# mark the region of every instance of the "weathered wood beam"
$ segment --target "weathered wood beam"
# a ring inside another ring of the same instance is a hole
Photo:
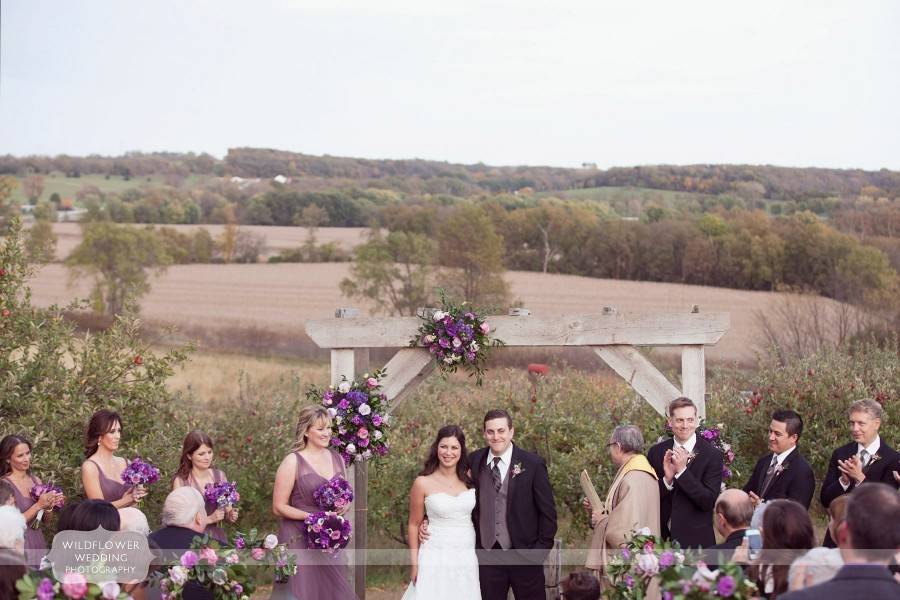
[[[620,345],[597,346],[592,349],[640,395],[648,401],[658,413],[665,416],[667,404],[682,394],[680,390],[676,387],[643,355],[634,346]]]
[[[385,366],[387,375],[382,388],[387,397],[389,407],[387,413],[393,412],[402,402],[404,398],[436,368],[435,358],[424,348],[404,348],[399,350]]]
[[[509,346],[585,346],[602,345],[669,346],[715,344],[731,326],[729,313],[679,313],[645,314],[611,313],[596,315],[543,317],[527,316],[493,316],[489,318],[494,334]],[[417,317],[362,318],[310,320],[306,322],[306,332],[320,348],[360,348],[405,347],[414,336],[421,322]]]
[[[703,345],[684,345],[682,349],[682,392],[684,396],[693,400],[697,407],[698,415],[701,419],[705,417],[705,353]]]

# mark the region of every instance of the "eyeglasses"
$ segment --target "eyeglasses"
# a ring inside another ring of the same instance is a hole
[[[620,444],[617,442],[610,442],[606,444],[606,447],[609,448],[611,446]]]

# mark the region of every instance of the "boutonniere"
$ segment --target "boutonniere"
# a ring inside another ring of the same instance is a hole
[[[779,464],[775,467],[774,474],[776,476],[777,476],[788,469],[789,465],[785,463],[781,463],[783,464]]]
[[[865,468],[869,468],[870,467],[876,462],[882,458],[881,454],[875,453],[871,458],[869,462],[866,466]]]
[[[513,470],[512,474],[514,478],[526,470],[523,467],[521,462],[518,462],[513,465]]]
[[[696,452],[690,452],[688,456],[686,465],[690,465],[693,460],[697,457],[698,453]]]

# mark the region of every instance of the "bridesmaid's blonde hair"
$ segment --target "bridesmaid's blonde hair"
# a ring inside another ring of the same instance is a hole
[[[304,449],[307,443],[306,436],[309,429],[322,420],[327,424],[331,423],[332,419],[326,408],[319,406],[307,406],[300,410],[295,435],[295,441],[291,452],[296,452]]]

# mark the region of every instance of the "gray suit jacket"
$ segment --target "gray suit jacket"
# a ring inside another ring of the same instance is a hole
[[[887,568],[881,565],[857,565],[850,564],[841,568],[832,580],[805,589],[787,593],[779,596],[779,600],[820,600],[833,599],[888,600],[898,600],[900,596],[900,586]]]

